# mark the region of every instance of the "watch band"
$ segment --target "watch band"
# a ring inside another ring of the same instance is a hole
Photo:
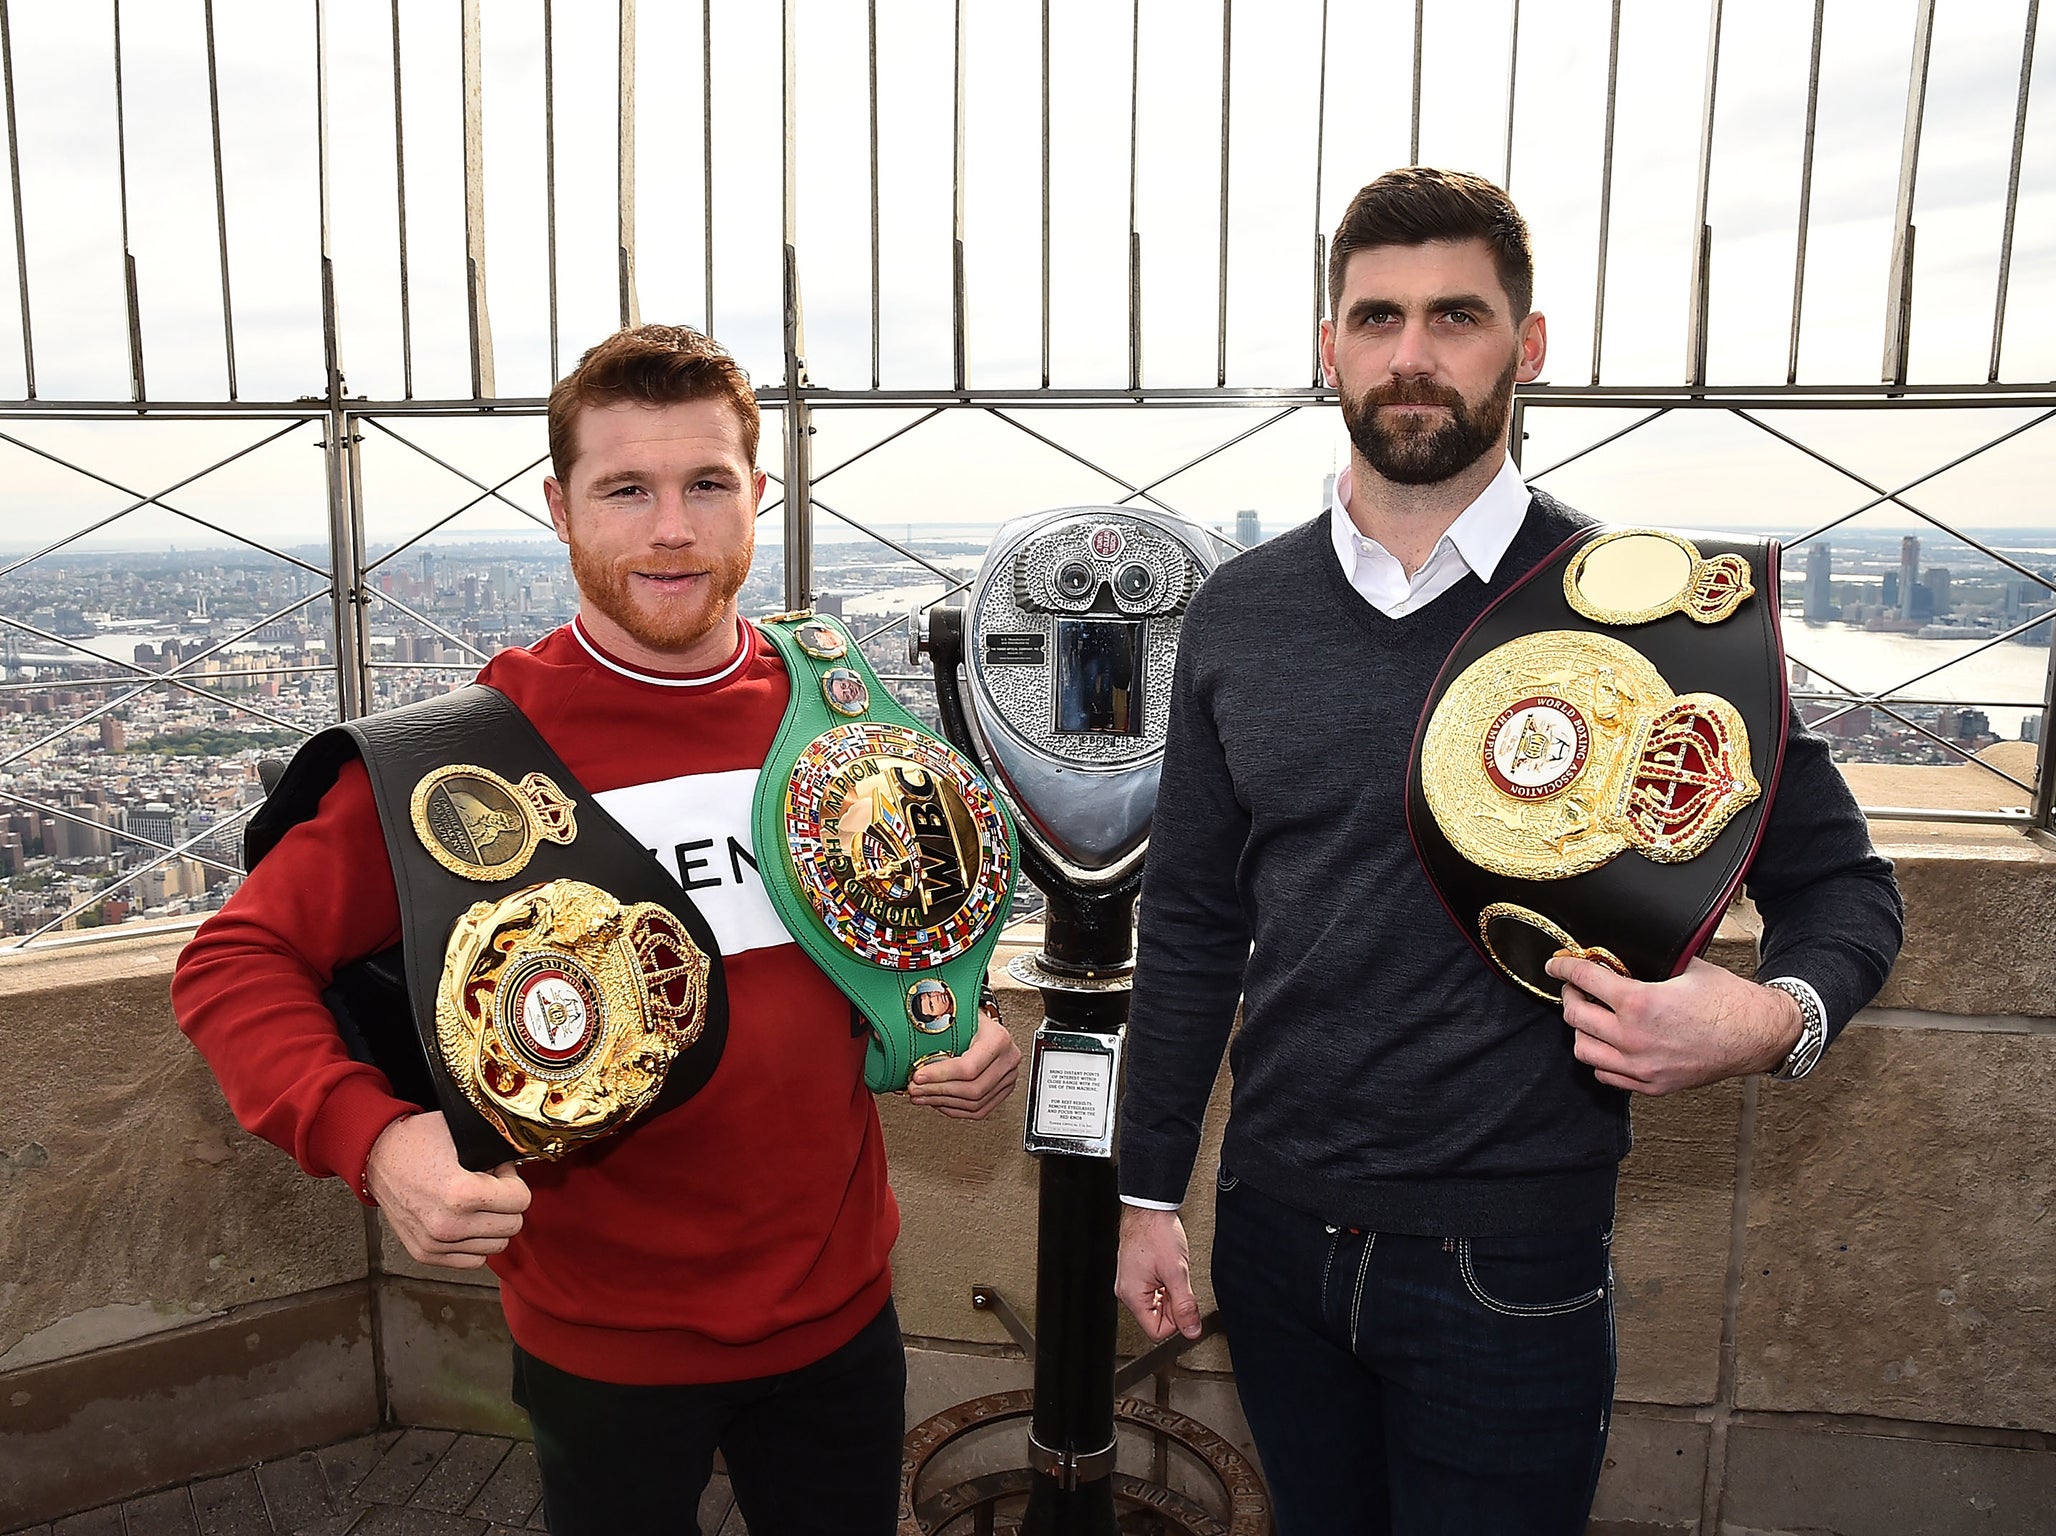
[[[1779,977],[1767,981],[1763,984],[1791,996],[1800,1009],[1802,1020],[1800,1036],[1783,1063],[1769,1075],[1779,1081],[1795,1081],[1808,1075],[1818,1063],[1826,1045],[1826,1024],[1822,1005],[1812,986],[1795,978]]]

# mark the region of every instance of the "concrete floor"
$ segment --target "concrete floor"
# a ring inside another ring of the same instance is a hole
[[[394,1429],[76,1514],[25,1529],[14,1536],[354,1536],[508,1536],[545,1530],[533,1447],[526,1441],[421,1429]],[[724,1477],[717,1472],[699,1507],[701,1536],[748,1536]]]

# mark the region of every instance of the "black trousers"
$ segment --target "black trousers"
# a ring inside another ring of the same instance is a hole
[[[594,1381],[559,1370],[514,1347],[514,1399],[531,1417],[551,1536],[700,1536],[696,1512],[719,1448],[739,1507],[753,1536],[889,1536],[895,1530],[904,1429],[905,1359],[896,1312],[889,1299],[882,1312],[849,1343],[817,1362],[789,1373],[729,1383],[669,1386],[626,1386]]]
[[[1602,1461],[1615,1375],[1608,1230],[1595,1227],[1532,1237],[1428,1237],[1351,1229],[1301,1213],[1238,1181],[1222,1170],[1211,1272],[1236,1370],[1237,1387],[1266,1475],[1280,1536],[1575,1536],[1585,1532]]]

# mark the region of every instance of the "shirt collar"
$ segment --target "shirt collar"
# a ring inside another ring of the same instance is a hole
[[[1443,536],[1480,581],[1489,581],[1521,526],[1532,498],[1509,454],[1496,475],[1456,519]],[[1345,573],[1354,570],[1359,549],[1359,532],[1346,510],[1352,484],[1352,469],[1346,465],[1334,480],[1329,499],[1332,543]]]

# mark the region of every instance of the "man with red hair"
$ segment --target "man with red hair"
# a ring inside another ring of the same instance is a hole
[[[640,326],[591,349],[550,396],[548,506],[580,593],[578,616],[531,647],[497,654],[478,676],[519,708],[579,784],[676,879],[717,939],[731,1019],[715,1071],[687,1101],[560,1159],[471,1171],[460,1164],[443,1114],[397,1096],[384,1073],[350,1055],[321,996],[340,967],[396,945],[403,922],[365,765],[349,760],[310,818],[291,826],[183,952],[172,992],[182,1027],[209,1060],[242,1124],[291,1152],[309,1174],[338,1176],[382,1211],[416,1260],[453,1269],[494,1268],[514,1342],[514,1393],[533,1421],[550,1528],[561,1535],[689,1530],[717,1448],[755,1534],[889,1532],[896,1525],[905,1370],[887,1263],[899,1223],[851,1004],[782,927],[758,877],[750,814],[757,778],[786,711],[791,682],[778,650],[738,614],[765,477],[755,466],[760,417],[748,378],[720,347],[687,328]],[[1020,1052],[989,1009],[966,1052],[920,1066],[908,1095],[948,1116],[983,1118],[1011,1091]]]

